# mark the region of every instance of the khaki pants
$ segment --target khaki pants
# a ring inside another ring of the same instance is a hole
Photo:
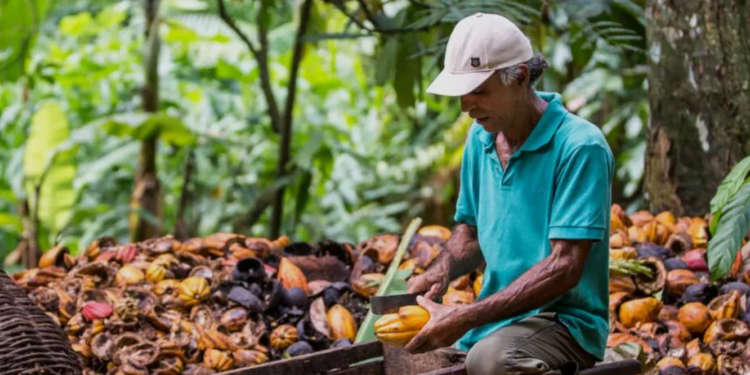
[[[466,360],[467,375],[530,375],[534,374],[561,375],[575,374],[578,370],[592,367],[597,359],[581,348],[570,334],[564,325],[557,320],[555,313],[543,313],[522,320],[516,323],[500,329],[476,343],[468,353]]]

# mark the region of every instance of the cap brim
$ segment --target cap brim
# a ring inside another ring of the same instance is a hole
[[[492,75],[494,71],[483,71],[458,74],[448,72],[443,70],[428,87],[426,91],[432,94],[447,96],[460,96],[468,94],[479,86],[484,82]]]

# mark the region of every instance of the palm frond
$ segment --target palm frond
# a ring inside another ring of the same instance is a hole
[[[581,37],[586,40],[585,46],[589,47],[599,39],[608,47],[616,51],[621,52],[628,51],[641,53],[645,51],[639,45],[644,41],[643,37],[633,30],[625,28],[620,24],[612,21],[601,21],[591,22],[585,19],[581,19],[576,22],[581,25],[581,29],[571,35],[571,43],[577,43]]]
[[[176,14],[171,18],[182,25],[190,29],[203,35],[210,35],[223,34],[229,36],[233,35],[232,31],[221,19],[217,14],[201,13],[183,13],[179,14]]]

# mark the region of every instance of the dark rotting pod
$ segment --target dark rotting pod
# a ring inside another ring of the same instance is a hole
[[[263,263],[267,265],[276,269],[278,269],[280,263],[280,259],[281,259],[279,255],[274,253],[269,253],[269,254],[262,258]]]
[[[324,336],[321,332],[316,329],[312,323],[308,315],[298,321],[296,325],[298,335],[300,340],[303,340],[308,342],[312,345],[315,350],[320,350],[327,349],[328,342],[328,338]]]
[[[234,286],[227,295],[227,299],[236,303],[246,308],[249,312],[254,313],[259,313],[263,311],[263,304],[260,299],[244,287],[238,286]]]
[[[340,293],[339,290],[333,287],[329,287],[324,290],[323,294],[323,298],[325,303],[326,308],[329,308],[334,305],[337,304],[340,297]]]
[[[699,302],[704,304],[708,304],[710,300],[716,297],[718,294],[715,286],[713,286],[705,282],[699,282],[701,283],[694,284],[687,287],[683,293],[681,299],[681,303]]]
[[[675,255],[679,256],[694,248],[692,237],[688,233],[682,232],[677,232],[670,235],[665,246],[667,248]]]
[[[297,287],[293,287],[286,291],[285,292],[281,302],[288,307],[296,306],[299,307],[306,307],[308,303],[308,298],[305,292],[301,288]]]
[[[638,253],[638,257],[642,259],[644,258],[653,257],[657,258],[663,261],[672,255],[670,251],[666,248],[655,244],[651,242],[645,242],[637,244],[636,248]]]
[[[750,286],[742,282],[731,282],[723,285],[720,289],[720,294],[728,294],[735,290],[739,292],[740,296],[744,295],[748,295],[750,292]]]
[[[283,256],[287,257],[294,256],[304,256],[311,255],[316,251],[313,247],[307,243],[301,242],[296,242],[284,247],[282,251]]]
[[[262,287],[257,283],[252,283],[254,284],[250,284],[247,289],[249,290],[258,297],[260,298],[264,298],[264,295]]]
[[[333,349],[334,348],[338,348],[347,347],[352,345],[352,342],[347,338],[341,338],[337,340],[332,344]]]
[[[273,309],[282,303],[285,293],[282,285],[276,280],[271,280],[271,282],[266,285],[266,289],[264,292],[265,312]]]
[[[352,266],[354,263],[354,255],[353,248],[347,244],[342,243],[338,243],[326,240],[319,243],[318,251],[317,255],[321,256],[326,255],[330,255],[335,257],[342,261],[346,266]]]
[[[244,281],[250,283],[261,281],[266,278],[265,268],[263,263],[260,259],[253,257],[249,257],[238,261],[232,271],[232,278],[237,281]]]
[[[640,291],[647,295],[651,295],[663,289],[666,284],[667,273],[662,260],[656,257],[649,257],[642,259],[644,266],[652,270],[652,276],[650,277],[639,275],[635,277],[635,284]]]
[[[285,357],[295,357],[307,354],[313,353],[313,348],[308,342],[304,341],[298,341],[287,348],[284,354]]]
[[[669,258],[664,261],[664,265],[667,271],[675,270],[676,269],[689,269],[688,265],[681,259],[677,257],[672,257],[670,258]]]

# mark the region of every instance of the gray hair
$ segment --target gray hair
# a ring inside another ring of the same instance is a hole
[[[544,57],[540,55],[536,55],[524,63],[529,69],[530,75],[529,88],[533,87],[538,78],[540,77],[545,69],[549,67]],[[517,81],[521,74],[519,67],[520,64],[498,70],[498,75],[503,85],[508,86]]]

